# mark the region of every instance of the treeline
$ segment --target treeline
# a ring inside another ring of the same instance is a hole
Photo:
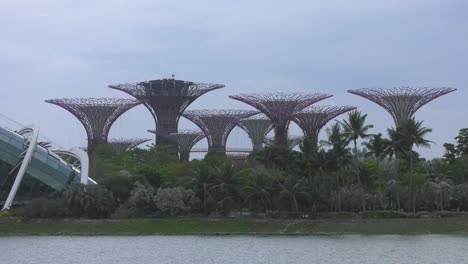
[[[26,208],[18,209],[17,213],[33,217],[84,217],[97,218],[112,217],[119,218],[188,215],[222,216],[237,215],[258,215],[272,217],[311,217],[328,212],[361,212],[390,211],[415,213],[419,211],[468,211],[468,129],[462,129],[453,144],[445,144],[446,154],[441,158],[430,160],[421,158],[414,147],[429,147],[432,143],[425,138],[432,130],[423,126],[423,122],[412,119],[388,130],[386,135],[371,133],[373,126],[366,124],[366,116],[355,110],[344,120],[336,122],[326,130],[327,139],[316,146],[306,138],[296,150],[288,147],[268,146],[260,152],[253,153],[243,160],[233,159],[221,154],[209,154],[202,160],[193,160],[189,162],[180,162],[174,154],[160,146],[123,152],[115,151],[108,147],[100,147],[94,151],[92,156],[91,173],[100,185],[90,186],[71,184],[62,192],[51,194],[45,199],[35,199]]]

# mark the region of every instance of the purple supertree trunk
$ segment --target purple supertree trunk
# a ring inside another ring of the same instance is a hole
[[[421,107],[435,99],[446,94],[456,91],[456,88],[440,87],[396,87],[392,88],[367,88],[352,90],[348,90],[348,92],[365,98],[383,107],[392,117],[397,127],[404,122],[414,117],[414,115]]]
[[[348,106],[322,106],[312,106],[305,109],[295,114],[293,120],[302,130],[305,136],[311,143],[315,149],[318,145],[318,139],[320,131],[329,121],[344,113],[351,111],[356,109],[356,107]]]
[[[169,134],[178,132],[178,122],[181,115],[189,105],[199,97],[207,92],[226,87],[221,84],[215,84],[197,83],[189,81],[170,79],[160,79],[136,83],[109,85],[110,88],[119,90],[125,92],[130,95],[143,102],[143,103],[151,113],[155,122],[157,131],[160,129],[165,131]],[[156,143],[161,143],[174,144],[170,141],[165,141],[164,136]]]
[[[190,157],[190,152],[192,148],[195,144],[207,136],[205,134],[203,131],[191,129],[185,129],[175,133],[168,134],[168,133],[164,131],[150,130],[147,131],[153,133],[158,134],[158,136],[162,137],[178,146],[179,158],[182,161],[188,161]]]
[[[46,100],[46,102],[57,105],[67,110],[75,116],[83,125],[86,131],[88,140],[87,152],[92,152],[97,145],[107,144],[108,134],[113,123],[124,113],[135,106],[141,104],[141,102],[137,100],[114,98],[73,98],[69,99],[65,98],[63,99],[54,99]]]
[[[233,110],[223,109],[225,110],[197,110],[187,111],[182,115],[197,125],[205,134],[208,140],[208,153],[220,152],[225,154],[226,150],[226,143],[228,136],[232,130],[239,122],[242,118],[246,118],[259,113],[257,111]]]
[[[330,97],[333,95],[314,93],[309,94],[307,93],[266,93],[264,94],[245,94],[230,96],[230,98],[246,103],[257,109],[267,116],[272,122],[275,135],[275,144],[285,147],[287,147],[288,139],[288,132],[289,124],[295,113],[315,103]]]

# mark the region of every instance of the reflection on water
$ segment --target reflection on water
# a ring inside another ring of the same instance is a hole
[[[347,236],[221,236],[217,237],[201,236],[137,236],[55,237],[0,237],[0,247],[2,254],[0,258],[0,263],[32,263],[91,264],[111,263],[115,264],[144,263],[221,263],[225,264],[262,263],[334,263],[364,264],[369,263],[428,264],[426,263],[457,264],[468,263],[468,237],[460,236],[442,236],[436,235],[414,236]]]

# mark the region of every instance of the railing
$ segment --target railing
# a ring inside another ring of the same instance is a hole
[[[230,153],[235,153],[233,152],[242,153],[248,153],[252,152],[252,149],[246,148],[229,148],[225,150],[227,151],[225,152]],[[194,152],[208,152],[208,149],[206,148],[192,148],[191,150],[192,154]]]

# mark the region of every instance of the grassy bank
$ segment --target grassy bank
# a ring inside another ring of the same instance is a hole
[[[367,235],[390,234],[468,234],[468,217],[452,217],[450,218],[386,219],[332,219],[296,220],[250,219],[226,219],[192,218],[142,219],[118,220],[93,220],[71,219],[35,219],[23,220],[12,218],[0,219],[0,235],[147,235],[164,234],[170,235],[174,234],[185,235],[217,235],[221,234],[242,235],[269,235],[292,234],[298,235],[339,234],[363,234]]]

